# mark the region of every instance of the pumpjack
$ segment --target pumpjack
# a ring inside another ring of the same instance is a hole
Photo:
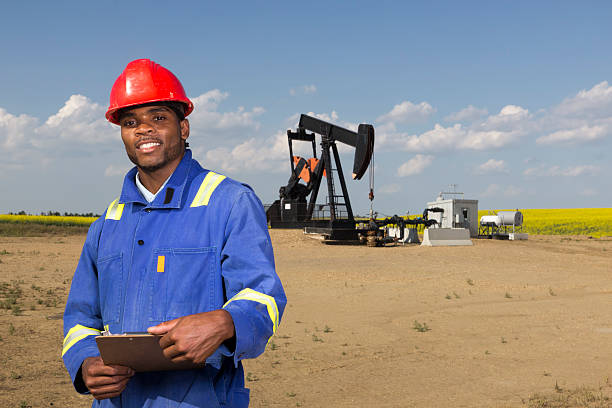
[[[288,183],[279,189],[279,198],[267,209],[267,219],[271,228],[304,228],[306,233],[322,234],[328,241],[357,241],[359,237],[338,151],[337,141],[355,148],[352,176],[353,180],[360,180],[366,172],[371,161],[374,149],[374,127],[369,124],[360,124],[355,132],[310,116],[302,114],[296,131],[287,130],[291,173]],[[313,157],[308,160],[293,154],[293,141],[311,142]],[[316,204],[323,177],[327,180],[327,198],[324,204]],[[316,150],[316,134],[321,136],[320,145],[321,149],[319,159]],[[336,191],[335,175],[340,182],[341,194]],[[373,199],[373,190],[370,194]]]

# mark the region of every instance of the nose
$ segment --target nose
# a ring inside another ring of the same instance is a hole
[[[144,135],[144,134],[148,134],[153,132],[153,126],[146,121],[140,121],[136,129],[136,133]]]

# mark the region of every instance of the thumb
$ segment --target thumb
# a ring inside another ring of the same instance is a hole
[[[176,325],[179,319],[173,319],[148,328],[147,331],[148,333],[158,335],[162,335],[168,332],[173,329]]]

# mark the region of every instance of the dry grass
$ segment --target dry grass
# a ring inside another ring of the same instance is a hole
[[[611,388],[607,382],[605,386],[600,386],[597,388],[582,386],[572,389],[564,389],[555,384],[555,390],[548,394],[533,394],[525,403],[526,408],[608,408],[612,407],[612,401],[609,396]]]

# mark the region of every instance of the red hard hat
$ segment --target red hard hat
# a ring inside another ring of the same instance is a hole
[[[183,103],[185,107],[184,117],[188,115],[193,111],[193,104],[187,97],[181,83],[174,74],[160,65],[148,59],[138,59],[129,63],[113,85],[110,95],[110,104],[105,116],[112,123],[119,124],[117,113],[120,109],[152,102],[173,101]]]

